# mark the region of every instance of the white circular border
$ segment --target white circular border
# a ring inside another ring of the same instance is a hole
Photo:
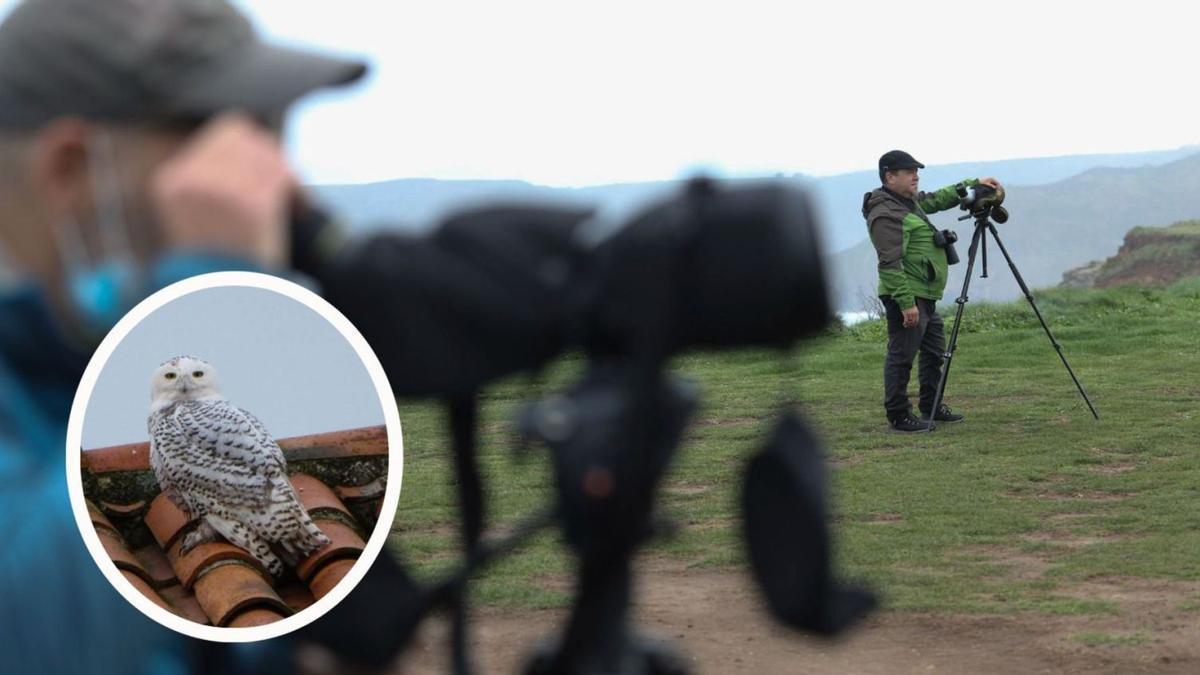
[[[73,402],[66,434],[66,478],[72,506],[81,535],[97,565],[116,590],[145,615],[168,628],[191,637],[216,642],[252,642],[281,636],[300,628],[328,612],[356,587],[385,545],[397,508],[402,477],[403,445],[399,413],[384,370],[370,346],[348,319],[321,297],[297,284],[278,277],[250,272],[216,272],[197,276],[171,285],[155,293],[140,303],[121,319],[100,344],[85,370]],[[270,624],[251,627],[221,627],[201,625],[163,609],[132,586],[122,575],[105,551],[88,513],[82,486],[81,457],[82,428],[87,405],[100,373],[118,344],[148,315],[170,302],[191,293],[218,287],[248,287],[275,292],[301,303],[316,312],[333,326],[353,348],[367,370],[376,388],[384,414],[389,446],[387,484],[378,522],[357,562],[331,592],[300,612]]]

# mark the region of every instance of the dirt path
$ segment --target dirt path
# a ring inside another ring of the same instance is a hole
[[[652,561],[642,566],[642,588],[637,614],[640,629],[670,642],[687,657],[694,673],[867,673],[1200,673],[1200,612],[1180,609],[1179,604],[1197,595],[1200,585],[1124,579],[1092,580],[1071,589],[1072,594],[1114,601],[1122,610],[1114,615],[1060,616],[1028,615],[978,616],[877,612],[851,634],[835,642],[818,641],[775,627],[765,616],[750,580],[737,572],[690,571],[671,561]],[[532,645],[551,633],[564,614],[560,611],[485,611],[477,612],[474,631],[474,653],[483,673],[516,673]],[[445,622],[439,619],[427,624],[417,642],[402,660],[402,673],[446,673]],[[1087,644],[1087,636],[1129,636],[1118,644]]]

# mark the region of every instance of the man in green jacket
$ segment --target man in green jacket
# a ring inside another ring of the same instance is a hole
[[[920,169],[926,168],[905,151],[895,150],[885,153],[879,160],[880,187],[864,196],[863,209],[871,240],[877,252],[879,277],[878,294],[886,310],[889,337],[884,369],[884,405],[891,429],[905,432],[926,431],[931,413],[936,422],[958,422],[964,418],[944,404],[936,411],[931,410],[939,381],[945,346],[943,321],[936,311],[936,302],[941,299],[947,281],[948,265],[945,249],[935,245],[935,228],[926,215],[958,206],[960,199],[954,184],[930,193],[918,191]],[[919,405],[923,420],[913,416],[907,390],[913,359],[919,351]],[[960,185],[969,186],[981,183],[999,188],[996,178],[965,179]]]

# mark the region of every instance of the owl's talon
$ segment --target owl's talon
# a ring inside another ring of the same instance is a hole
[[[184,537],[180,550],[180,556],[186,555],[193,549],[201,544],[213,541],[217,538],[217,532],[205,521],[201,521],[199,525],[191,532]]]

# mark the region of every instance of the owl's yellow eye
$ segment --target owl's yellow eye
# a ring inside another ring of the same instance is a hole
[[[170,380],[174,379],[176,378],[176,374],[172,372],[167,372],[169,373],[164,374],[165,379]]]
[[[195,378],[199,378],[203,377],[204,373],[203,371],[194,371],[191,375]]]

